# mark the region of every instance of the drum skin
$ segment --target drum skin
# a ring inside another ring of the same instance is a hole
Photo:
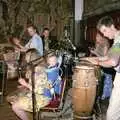
[[[96,95],[96,84],[97,78],[95,72],[96,68],[92,67],[94,66],[84,65],[79,65],[74,68],[73,81],[72,96],[73,110],[76,115],[84,117],[85,115],[85,117],[91,115],[95,99]]]

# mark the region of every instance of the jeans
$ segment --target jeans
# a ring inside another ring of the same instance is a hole
[[[111,94],[112,90],[112,74],[103,72],[104,81],[103,86],[103,92],[101,98],[103,101],[105,98],[109,98]]]

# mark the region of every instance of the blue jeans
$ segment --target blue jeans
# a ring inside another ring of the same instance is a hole
[[[103,101],[105,98],[109,98],[111,94],[112,90],[112,74],[110,73],[106,73],[103,69],[103,75],[104,79],[102,80],[104,80],[103,87],[103,92],[101,98]]]

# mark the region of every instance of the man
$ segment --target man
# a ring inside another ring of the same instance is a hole
[[[49,50],[49,43],[50,43],[49,39],[49,35],[50,33],[49,28],[44,28],[41,36],[43,44],[43,50],[44,52]]]
[[[43,56],[43,46],[41,37],[37,34],[37,30],[35,26],[33,25],[29,25],[27,28],[28,33],[31,37],[31,38],[27,44],[26,43],[25,47],[20,44],[21,43],[15,42],[14,43],[18,48],[19,46],[20,51],[24,52],[28,50],[28,49],[35,48],[37,51],[39,56]]]
[[[43,56],[43,46],[41,37],[37,34],[37,30],[35,26],[31,25],[27,27],[27,30],[30,36],[32,37],[29,41],[25,46],[25,48],[29,48],[27,49],[31,48],[35,48],[38,52],[39,55],[42,56]]]
[[[106,16],[102,18],[101,18],[98,23],[97,25],[97,29],[106,37],[108,37],[110,39],[114,39],[114,42],[106,57],[100,58],[100,57],[93,59],[95,58],[88,60],[91,62],[94,64],[95,64],[105,67],[114,67],[116,71],[116,73],[114,81],[114,87],[113,87],[111,96],[108,109],[107,112],[107,116],[106,120],[120,120],[120,64],[119,60],[120,56],[120,32],[115,26],[113,21],[111,17]]]

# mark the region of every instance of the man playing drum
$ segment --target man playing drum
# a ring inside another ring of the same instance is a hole
[[[106,37],[108,37],[110,39],[114,39],[114,42],[106,57],[100,58],[101,57],[90,59],[89,60],[91,63],[99,65],[105,67],[114,67],[116,71],[116,73],[114,81],[114,86],[112,90],[112,93],[110,99],[109,106],[107,112],[107,120],[120,120],[120,60],[119,62],[120,54],[120,32],[115,26],[112,18],[108,16],[104,16],[106,17],[101,18],[98,23],[97,25],[97,29]]]

